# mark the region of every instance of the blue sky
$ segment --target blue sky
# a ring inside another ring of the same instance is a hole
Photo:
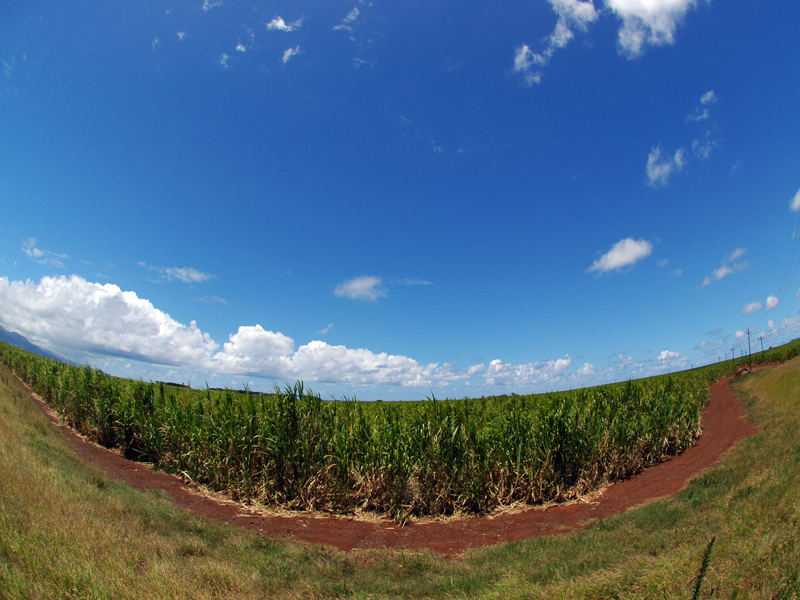
[[[474,2],[287,1],[3,2],[0,16],[0,325],[68,358],[126,376],[269,389],[276,383],[301,379],[324,395],[408,399],[564,389],[682,369],[746,350],[748,328],[769,347],[800,333],[800,236],[800,42],[796,34],[800,4],[710,0],[535,0],[494,5]]]

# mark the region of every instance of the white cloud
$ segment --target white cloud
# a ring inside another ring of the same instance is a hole
[[[707,120],[710,116],[709,106],[718,102],[718,98],[712,89],[701,96],[700,101],[702,108],[696,107],[692,113],[686,117],[686,122],[698,122]]]
[[[709,91],[702,95],[700,100],[702,105],[714,104],[718,102],[718,98],[713,90],[709,90]]]
[[[642,54],[646,45],[659,46],[673,44],[675,31],[689,9],[697,4],[696,0],[605,0],[606,5],[624,22],[618,34],[618,48],[620,53],[631,59],[638,57]]]
[[[106,361],[120,359],[190,371],[199,377],[201,373],[237,377],[252,377],[361,386],[390,386],[422,388],[481,377],[487,385],[521,388],[562,382],[572,362],[572,357],[516,365],[498,360],[461,369],[450,363],[420,363],[410,357],[330,345],[321,341],[312,341],[297,348],[294,340],[285,334],[264,329],[261,325],[241,326],[221,347],[193,321],[187,327],[134,293],[110,284],[93,283],[74,275],[69,277],[44,277],[39,283],[15,281],[0,276],[0,325],[20,333],[35,343],[81,361],[88,359]],[[586,362],[571,378],[588,378],[596,374],[594,366]]]
[[[685,164],[685,150],[682,148],[677,150],[673,156],[662,156],[661,145],[652,148],[648,158],[646,170],[649,184],[653,188],[666,186],[671,175],[676,171],[681,171]]]
[[[739,340],[743,338],[747,335],[747,331],[745,330],[737,330],[735,333],[735,337],[738,341]]]
[[[222,0],[204,0],[202,7],[203,10],[207,12],[210,10],[223,4]]]
[[[713,281],[720,280],[727,276],[736,272],[740,272],[745,270],[749,267],[749,263],[745,261],[741,263],[734,262],[743,256],[748,251],[744,248],[738,248],[724,258],[721,266],[713,271],[711,276],[706,276],[701,284],[697,285],[697,289],[710,285]]]
[[[517,365],[506,363],[498,359],[492,360],[482,375],[488,385],[502,385],[508,387],[532,386],[560,379],[564,372],[572,364],[572,357],[568,356],[557,360],[548,360],[532,363]]]
[[[680,356],[680,352],[671,351],[667,349],[661,352],[658,358],[659,361],[667,361],[675,359]]]
[[[60,269],[65,269],[64,260],[68,260],[72,258],[65,254],[60,254],[38,248],[36,238],[29,238],[23,242],[22,249],[25,254],[35,262],[44,265]]]
[[[762,303],[758,302],[753,302],[746,305],[742,311],[742,314],[746,315],[748,314],[752,314],[759,311],[763,307]]]
[[[286,32],[290,32],[300,28],[303,20],[303,18],[298,20],[293,23],[287,24],[281,16],[276,16],[273,20],[266,24],[266,29],[269,30],[281,31]]]
[[[284,65],[294,56],[300,53],[299,45],[293,48],[286,49],[283,54],[282,61]]]
[[[348,280],[336,286],[334,294],[339,297],[367,301],[375,301],[380,298],[387,297],[388,293],[380,277],[368,276],[363,276]]]
[[[705,160],[709,158],[713,150],[719,146],[719,142],[709,138],[710,132],[706,132],[706,139],[702,141],[695,139],[692,143],[692,149],[696,156],[702,160]]]
[[[159,274],[159,279],[170,281],[180,281],[184,283],[202,283],[216,278],[216,276],[211,274],[205,273],[194,268],[188,267],[177,268],[173,267],[166,268],[157,266],[149,265],[144,262],[140,261],[138,266],[146,269],[151,272],[155,272]]]
[[[771,310],[775,308],[780,304],[780,299],[772,295],[769,295],[766,301],[766,309],[767,311]]]
[[[358,19],[360,12],[356,6],[348,14],[348,15],[344,17],[340,23],[333,28],[335,30],[344,30],[352,33],[354,26],[358,23]]]
[[[197,298],[198,303],[199,302],[211,304],[223,304],[228,305],[230,304],[225,298],[217,296],[209,296]]]
[[[681,268],[676,268],[673,272],[673,277],[678,277],[682,275],[683,273],[683,269]]]
[[[514,63],[511,71],[521,75],[523,84],[527,87],[532,87],[533,83],[540,84],[542,73],[535,68],[535,65],[544,65],[544,60],[541,55],[533,53],[527,44],[523,44],[515,49]]]
[[[416,278],[406,278],[401,280],[397,281],[398,284],[406,286],[427,285],[433,285],[431,282],[424,280]]]
[[[669,259],[665,258],[658,260],[657,265],[658,267],[662,267],[666,266],[669,262]]]
[[[586,363],[578,369],[577,374],[579,378],[590,378],[596,375],[596,366],[590,363]]]
[[[537,68],[544,66],[549,62],[556,50],[563,48],[575,37],[574,30],[586,31],[589,25],[597,20],[598,14],[591,0],[549,0],[552,7],[558,18],[554,31],[547,37],[547,45],[541,54],[533,53],[528,45],[524,44],[516,48],[512,72],[520,74],[524,85],[529,88],[535,83],[541,83],[541,71]]]
[[[236,40],[238,41],[236,48],[236,50],[243,53],[246,52],[246,48],[242,43],[240,39]]]
[[[333,323],[329,323],[328,326],[317,332],[317,333],[321,335],[325,335],[332,329],[334,325]]]
[[[790,204],[790,210],[795,211],[800,211],[800,190],[798,190],[798,191],[793,198]]]
[[[155,308],[149,301],[138,298],[134,292],[123,292],[116,285],[92,283],[74,275],[69,277],[44,277],[38,285],[32,282],[10,281],[7,277],[0,278],[0,317],[4,324],[44,347],[129,358],[165,365],[201,364],[217,346],[208,335],[201,332],[193,321],[188,327],[175,321],[167,314]]]
[[[186,33],[182,31],[178,32],[177,33],[177,34],[179,41],[183,41],[185,39]]]
[[[747,251],[745,248],[737,248],[727,257],[726,261],[734,261],[739,258],[743,256]]]
[[[223,52],[220,56],[219,64],[221,64],[222,65],[224,69],[227,69],[231,67],[228,63],[229,58],[230,58],[228,54]]]
[[[595,271],[599,274],[606,273],[613,270],[619,270],[627,266],[632,265],[651,254],[653,249],[653,244],[643,239],[637,241],[632,238],[625,238],[614,244],[608,252],[595,261],[585,272]]]

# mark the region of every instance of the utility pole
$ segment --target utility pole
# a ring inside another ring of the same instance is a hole
[[[762,364],[763,364],[765,359],[764,358],[763,340],[763,336],[759,336],[758,340],[759,340],[761,344],[762,358]]]
[[[735,368],[735,350],[732,346],[731,350],[732,352],[732,359],[733,365]]]
[[[749,366],[749,370],[752,371],[752,359],[750,341],[750,329],[749,327],[747,331],[748,341],[748,346]]]

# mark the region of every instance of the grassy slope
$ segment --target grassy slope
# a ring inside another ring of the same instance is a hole
[[[4,367],[0,367],[0,598],[23,598],[386,597],[580,598],[585,597],[654,598],[691,597],[704,550],[712,536],[717,536],[701,597],[742,598],[796,598],[800,593],[800,379],[800,358],[768,372],[755,373],[733,387],[745,400],[752,418],[763,431],[738,445],[721,464],[696,479],[677,497],[641,507],[575,534],[524,541],[472,552],[461,561],[449,564],[427,553],[396,551],[364,551],[351,554],[263,537],[195,517],[174,508],[160,495],[136,492],[78,461],[42,415],[25,398],[24,392]]]

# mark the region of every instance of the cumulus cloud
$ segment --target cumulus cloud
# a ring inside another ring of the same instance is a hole
[[[766,301],[766,309],[767,311],[771,310],[775,308],[780,304],[780,299],[772,295],[769,295]]]
[[[674,44],[674,37],[677,26],[681,24],[688,10],[697,4],[697,0],[605,0],[606,5],[624,22],[618,33],[618,51],[629,59],[639,58],[647,45],[655,46],[670,45]]]
[[[697,289],[710,285],[713,281],[720,280],[727,276],[736,272],[740,272],[746,270],[750,264],[746,261],[739,263],[735,262],[748,251],[744,248],[738,248],[724,258],[721,266],[713,271],[711,276],[706,276],[701,284],[697,285]]]
[[[354,26],[358,23],[358,19],[360,12],[356,6],[342,19],[342,21],[332,29],[337,30],[344,30],[352,33]]]
[[[595,365],[586,362],[583,366],[578,369],[577,374],[578,378],[591,378],[595,376],[597,371]]]
[[[560,379],[566,370],[572,363],[572,357],[568,356],[555,360],[548,360],[518,365],[504,362],[498,359],[491,361],[482,376],[488,385],[499,385],[516,387],[537,385]]]
[[[202,283],[216,278],[216,276],[198,270],[190,267],[170,267],[166,268],[147,264],[141,261],[137,265],[151,272],[159,273],[159,280],[172,281],[179,281],[185,283]]]
[[[74,275],[69,277],[44,277],[38,285],[32,282],[10,281],[7,277],[0,278],[0,317],[5,327],[9,326],[34,342],[45,347],[127,358],[165,365],[201,364],[217,346],[210,337],[199,330],[194,321],[187,326],[174,320],[167,314],[157,309],[147,300],[141,299],[133,292],[124,292],[116,285],[92,283]]]
[[[746,315],[748,314],[752,314],[759,311],[763,307],[762,303],[758,302],[753,302],[746,305],[742,310],[742,314]]]
[[[38,248],[36,238],[29,238],[23,242],[22,249],[25,254],[35,262],[41,264],[51,267],[61,269],[65,269],[64,260],[70,260],[69,256],[65,254],[60,254]]]
[[[680,352],[670,351],[669,349],[665,349],[665,350],[661,352],[658,358],[659,361],[667,361],[675,359],[680,356]]]
[[[609,251],[596,260],[586,271],[601,274],[620,269],[634,264],[638,261],[652,254],[653,244],[641,238],[637,241],[632,238],[625,238],[613,245]]]
[[[300,53],[299,45],[295,47],[286,49],[283,54],[282,61],[284,65],[287,64],[290,59],[294,56]]]
[[[540,68],[546,65],[556,51],[566,46],[575,37],[575,30],[586,31],[589,25],[597,20],[598,14],[591,0],[549,0],[552,7],[558,18],[554,31],[547,37],[545,49],[540,53],[534,53],[527,44],[523,44],[515,49],[515,54],[512,72],[521,75],[523,85],[530,87],[535,83],[540,83],[542,74]]]
[[[293,23],[287,24],[281,16],[276,16],[273,20],[265,24],[267,30],[281,31],[286,32],[290,32],[300,28],[302,23],[303,18],[298,20]]]
[[[348,280],[336,286],[334,293],[336,296],[350,299],[366,301],[376,301],[380,298],[388,297],[388,293],[383,283],[382,278],[373,276],[363,276]]]
[[[686,161],[686,153],[683,148],[679,149],[672,155],[662,155],[661,146],[653,147],[648,157],[646,171],[649,185],[654,188],[666,186],[671,175],[682,170]]]
[[[130,291],[123,291],[116,285],[93,283],[73,275],[42,278],[40,283],[13,281],[0,276],[0,325],[21,334],[43,347],[83,360],[87,358],[132,360],[151,365],[231,376],[354,385],[424,388],[435,384],[440,386],[479,377],[487,384],[519,388],[563,382],[565,373],[572,363],[571,357],[517,365],[498,360],[461,369],[452,363],[420,363],[410,357],[313,341],[298,347],[292,338],[282,333],[267,330],[259,324],[239,327],[221,347],[193,321],[186,326]],[[577,371],[577,377],[591,377],[595,368],[587,363]]]
[[[800,190],[798,190],[798,191],[795,195],[790,203],[790,210],[795,211],[800,211]]]

